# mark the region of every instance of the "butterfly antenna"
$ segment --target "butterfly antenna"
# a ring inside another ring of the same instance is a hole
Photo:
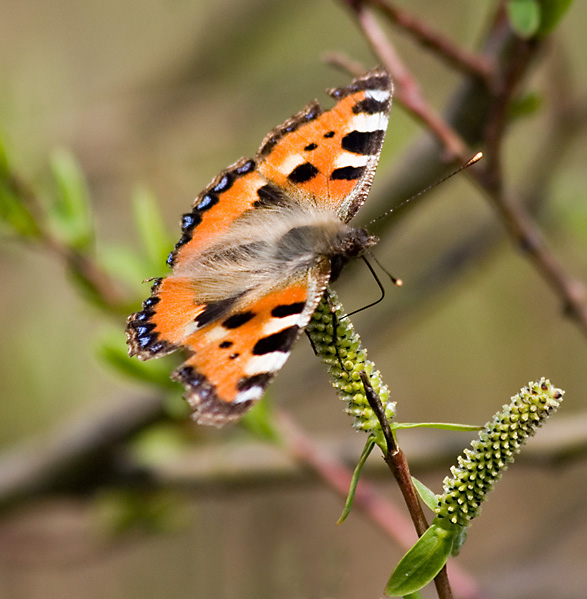
[[[403,201],[393,208],[385,212],[369,222],[369,225],[378,221],[399,209],[413,200],[425,194],[435,187],[439,185],[466,169],[480,160],[483,156],[482,152],[479,152],[470,159],[455,170],[429,186]],[[386,273],[385,269],[383,269]]]
[[[376,305],[384,299],[385,295],[385,289],[384,287],[372,266],[365,256],[362,256],[362,259],[368,267],[380,290],[381,295],[377,300],[359,308],[341,317],[341,320],[351,316]],[[403,284],[402,280],[394,277],[387,271],[385,270],[371,252],[368,252],[370,256],[377,264],[390,278],[395,286],[400,286]]]
[[[395,286],[399,287],[403,286],[403,280],[399,278],[394,277],[383,265],[371,251],[368,251],[369,255],[371,258],[384,273],[389,277],[391,281]]]

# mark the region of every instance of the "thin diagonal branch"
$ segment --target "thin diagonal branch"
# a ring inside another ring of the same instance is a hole
[[[361,5],[352,5],[358,23],[377,56],[392,75],[396,85],[395,94],[396,99],[414,116],[425,125],[438,140],[445,151],[447,162],[459,161],[464,163],[470,156],[470,152],[462,140],[451,127],[447,125],[446,121],[427,104],[420,87],[397,53],[394,47],[388,39],[370,10]]]
[[[469,169],[469,173],[486,193],[509,234],[518,248],[522,249],[538,272],[563,302],[564,310],[587,336],[587,292],[583,283],[571,276],[547,246],[539,229],[516,197],[504,187],[500,155],[501,143],[507,122],[508,109],[539,48],[538,43],[508,36],[505,19],[500,12],[496,19],[495,28],[504,32],[503,56],[499,58],[503,70],[497,90],[487,112],[485,128],[487,151],[487,167],[483,169],[476,167]],[[427,103],[415,79],[408,70],[372,14],[361,2],[348,2],[355,14],[358,23],[374,51],[393,75],[396,83],[396,97],[405,108],[426,126],[444,148],[446,159],[464,162],[469,158],[471,153],[462,139]]]
[[[373,6],[377,8],[392,22],[415,39],[422,46],[433,51],[435,56],[446,61],[452,67],[483,80],[486,86],[491,87],[494,73],[494,66],[487,57],[471,53],[453,43],[453,41],[439,33],[426,23],[420,20],[406,11],[397,7],[387,0],[366,0]]]
[[[397,444],[385,415],[381,401],[371,385],[367,374],[362,370],[361,378],[369,404],[380,422],[387,444],[387,450],[384,456],[385,461],[398,484],[418,535],[422,536],[428,528],[428,524],[419,501],[418,495],[413,484],[408,463],[404,453]],[[445,565],[433,580],[438,594],[439,599],[452,599],[453,595]]]

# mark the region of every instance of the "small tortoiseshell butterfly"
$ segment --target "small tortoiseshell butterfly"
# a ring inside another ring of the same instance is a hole
[[[184,347],[191,355],[171,376],[183,384],[195,421],[218,426],[237,419],[261,397],[267,385],[288,358],[292,345],[308,323],[330,281],[334,280],[347,260],[359,256],[378,240],[365,230],[347,224],[366,200],[378,162],[388,122],[392,91],[390,75],[378,67],[353,80],[349,86],[327,91],[337,102],[326,112],[316,100],[266,135],[254,159],[242,158],[219,174],[195,200],[192,211],[182,216],[182,236],[167,260],[174,273],[154,283],[151,296],[143,302],[142,310],[129,317],[126,331],[130,354],[144,360],[159,357]]]

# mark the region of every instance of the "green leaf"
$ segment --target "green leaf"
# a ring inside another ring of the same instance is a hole
[[[144,187],[138,187],[133,194],[133,208],[135,223],[148,259],[149,266],[152,273],[158,271],[162,268],[173,245],[171,237],[165,226],[158,202],[154,194]]]
[[[419,480],[412,476],[412,481],[418,493],[426,505],[431,511],[435,511],[438,506],[438,499],[436,494]]]
[[[341,524],[348,516],[352,508],[352,506],[361,471],[365,463],[376,443],[374,436],[370,435],[363,450],[358,463],[354,470],[349,489],[342,514],[336,524]]]
[[[165,422],[150,426],[138,433],[132,441],[130,448],[130,452],[132,457],[140,467],[151,468],[156,467],[177,459],[190,447],[190,443],[183,427],[179,427],[174,423]]]
[[[150,383],[164,389],[176,389],[178,385],[170,379],[170,373],[173,369],[173,364],[167,359],[152,360],[147,362],[140,361],[135,357],[128,356],[127,350],[122,331],[112,329],[98,343],[96,351],[98,357],[114,369],[128,377],[146,383]]]
[[[545,36],[551,33],[556,27],[564,15],[571,6],[574,0],[540,0],[542,17],[537,34],[541,36]]]
[[[459,554],[466,540],[468,532],[468,528],[465,526],[461,526],[460,529],[455,536],[451,553],[452,556],[455,557]]]
[[[508,111],[508,116],[510,120],[531,116],[535,114],[543,106],[543,98],[535,92],[530,92],[519,98],[514,101]]]
[[[507,4],[507,13],[512,28],[521,38],[529,38],[536,34],[539,28],[541,20],[541,7],[538,0],[510,0]]]
[[[7,150],[3,142],[3,138],[0,136],[0,181],[4,182],[10,175],[10,168]]]
[[[0,222],[4,224],[6,229],[12,231],[25,238],[34,238],[39,237],[40,231],[35,219],[22,201],[4,181],[0,181]]]
[[[190,508],[186,500],[178,493],[166,490],[137,488],[114,488],[109,487],[98,494],[94,503],[94,513],[101,530],[113,535],[127,533],[131,530],[138,530],[151,533],[162,533],[175,532],[183,529],[190,523]]]
[[[55,229],[56,233],[68,246],[77,250],[87,250],[93,245],[94,237],[91,203],[87,186],[82,170],[73,155],[65,149],[57,149],[51,155],[51,168],[54,179],[57,185],[57,196],[54,202],[49,204],[47,208],[50,222]]]
[[[116,244],[101,244],[97,254],[97,260],[100,266],[111,276],[122,282],[131,288],[141,298],[149,296],[150,285],[144,282],[155,274],[153,270],[137,252],[126,245]]]
[[[436,518],[430,527],[400,561],[389,580],[385,589],[385,594],[392,597],[409,595],[418,591],[432,581],[444,566],[450,556],[455,538],[460,532],[460,527],[443,522],[441,526]]]
[[[40,231],[37,222],[30,211],[16,191],[10,168],[8,156],[5,146],[0,136],[0,223],[3,223],[7,229],[11,230],[21,236],[30,238],[40,236]]]
[[[272,403],[266,394],[262,401],[257,402],[243,417],[241,422],[247,429],[260,439],[272,442],[278,442],[280,437],[274,424],[274,420],[272,407]]]

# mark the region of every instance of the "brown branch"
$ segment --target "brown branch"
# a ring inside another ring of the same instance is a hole
[[[287,450],[299,460],[318,474],[322,480],[343,497],[348,493],[352,475],[351,471],[348,469],[331,454],[327,454],[288,417],[282,413],[279,418],[279,426],[282,437],[285,441]],[[353,505],[358,508],[383,531],[405,548],[411,547],[415,539],[411,528],[406,519],[393,504],[383,499],[374,487],[361,480],[357,487]],[[456,591],[461,598],[480,598],[480,590],[471,577],[454,563],[450,573]],[[435,580],[440,597],[447,599],[453,598],[449,584],[445,567]],[[415,500],[420,510],[422,521],[426,523],[424,515],[421,511],[413,485],[409,477],[409,484],[412,488]],[[386,422],[381,403],[379,402],[380,411],[384,422]],[[410,476],[404,459],[405,468],[403,472]],[[420,536],[427,529],[427,523],[421,531]],[[399,485],[403,492],[405,486]]]
[[[63,263],[70,272],[81,280],[91,295],[91,299],[95,301],[113,313],[126,313],[127,311],[124,299],[114,282],[89,255],[81,253],[63,243],[44,228],[41,232],[40,242]]]
[[[583,283],[570,275],[546,245],[539,230],[517,198],[504,188],[500,154],[501,143],[507,122],[509,106],[539,49],[538,42],[521,40],[510,34],[506,19],[499,11],[493,28],[497,36],[503,38],[498,63],[502,70],[486,115],[485,132],[487,151],[487,165],[486,169],[470,168],[469,173],[487,194],[514,243],[524,251],[538,272],[560,298],[567,314],[571,316],[583,332],[587,335],[587,292]],[[353,10],[359,25],[374,51],[392,74],[397,85],[396,96],[403,106],[427,127],[444,149],[447,160],[459,160],[464,163],[472,154],[462,139],[447,122],[428,106],[415,79],[407,69],[371,13],[365,9],[361,1],[347,2]]]
[[[101,413],[82,416],[76,421],[60,428],[41,443],[18,448],[3,454],[0,463],[0,512],[35,497],[61,491],[70,491],[86,486],[92,488],[105,480],[115,478],[119,459],[112,452],[118,445],[149,425],[165,418],[162,398],[154,396],[123,401],[107,407]]]
[[[373,6],[381,10],[384,15],[402,30],[409,34],[421,45],[427,49],[431,49],[436,57],[444,60],[452,67],[465,73],[476,77],[483,81],[487,87],[491,87],[494,73],[494,65],[487,57],[470,53],[455,44],[448,38],[444,36],[424,22],[386,0],[365,0]]]
[[[409,112],[425,125],[438,140],[445,151],[447,162],[459,161],[464,163],[469,158],[471,153],[458,135],[426,102],[420,87],[397,53],[394,47],[388,39],[371,12],[359,4],[353,4],[356,18],[358,23],[376,55],[380,58],[383,64],[393,76],[396,85],[395,97]]]
[[[126,312],[124,300],[115,283],[88,254],[83,254],[74,248],[67,246],[44,225],[45,216],[40,199],[30,185],[17,173],[11,171],[4,182],[12,193],[21,201],[30,215],[35,228],[34,235],[23,240],[40,243],[82,281],[92,296],[93,300],[98,302],[112,312]]]
[[[380,399],[371,385],[366,372],[362,371],[360,375],[368,402],[378,419],[387,443],[387,450],[384,455],[384,459],[397,482],[419,537],[427,531],[428,524],[420,503],[418,494],[414,486],[406,457],[398,445],[388,422]],[[445,565],[436,576],[434,582],[439,599],[452,599],[453,595]]]

